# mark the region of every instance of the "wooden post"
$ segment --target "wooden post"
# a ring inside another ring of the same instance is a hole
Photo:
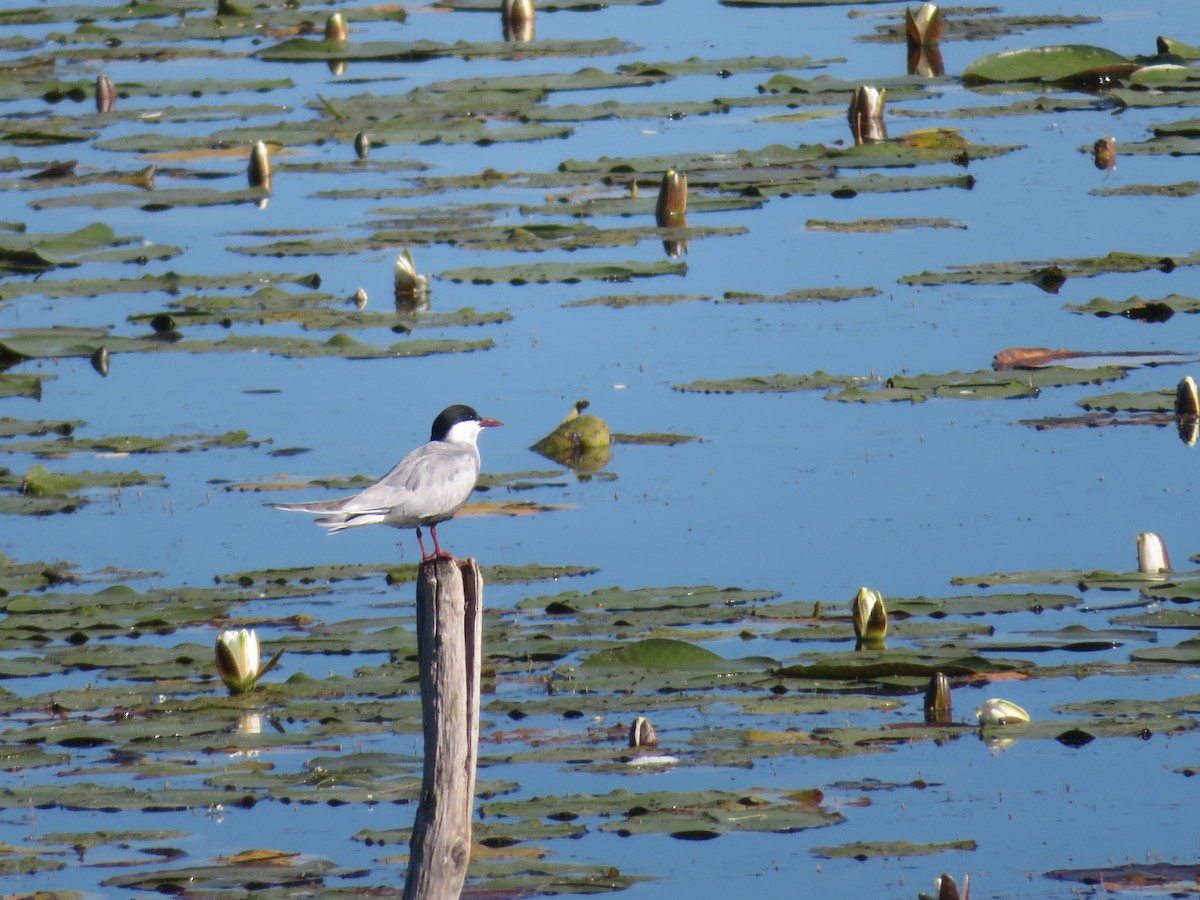
[[[470,856],[477,757],[481,662],[483,581],[476,560],[436,559],[423,561],[418,574],[416,610],[424,740],[423,785],[410,843],[410,860],[404,890],[405,900],[453,900],[461,895]]]

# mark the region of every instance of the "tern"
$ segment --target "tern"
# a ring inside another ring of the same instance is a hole
[[[433,422],[430,440],[409,453],[379,481],[355,495],[326,501],[267,504],[273,508],[322,515],[315,523],[326,527],[330,534],[362,525],[384,524],[399,528],[415,528],[423,561],[435,558],[454,558],[439,547],[436,526],[455,515],[466,503],[475,487],[481,468],[480,456],[476,441],[481,429],[503,425],[499,420],[481,417],[471,406],[457,404],[445,408]],[[434,554],[426,554],[422,536],[422,526],[429,526],[434,542]]]

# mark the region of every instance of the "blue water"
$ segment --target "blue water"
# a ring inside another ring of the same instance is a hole
[[[461,400],[507,424],[481,438],[485,469],[496,474],[549,467],[527,449],[584,396],[617,432],[667,431],[699,435],[704,442],[667,448],[616,446],[609,470],[617,476],[522,495],[571,509],[534,516],[461,518],[440,530],[445,546],[488,564],[594,564],[601,572],[561,589],[706,583],[775,589],[786,599],[844,603],[864,583],[893,596],[960,594],[950,577],[1025,569],[1133,569],[1136,533],[1160,531],[1181,568],[1194,553],[1195,455],[1168,427],[1032,431],[1017,420],[1074,413],[1076,399],[1104,391],[1169,389],[1195,365],[1137,370],[1117,385],[1051,389],[1035,400],[872,405],[830,403],[820,394],[705,396],[672,390],[691,379],[811,371],[883,376],[987,368],[995,352],[1017,346],[1200,352],[1200,320],[1181,314],[1162,326],[1068,314],[1063,304],[1200,291],[1200,269],[1071,280],[1054,296],[1030,286],[906,287],[900,276],[976,262],[1063,259],[1120,250],[1178,256],[1196,249],[1190,199],[1091,197],[1093,188],[1192,178],[1190,158],[1121,155],[1114,173],[1097,172],[1082,149],[1107,133],[1123,144],[1147,139],[1150,126],[1190,117],[1179,107],[952,119],[935,112],[1006,102],[967,91],[950,79],[938,95],[889,105],[889,128],[959,127],[973,143],[1024,145],[1017,153],[971,164],[975,189],[770,199],[760,210],[694,214],[692,225],[747,227],[746,235],[693,240],[685,274],[616,285],[473,285],[433,279],[433,308],[509,311],[508,324],[417,336],[494,339],[489,352],[393,361],[291,360],[259,354],[132,354],[116,356],[105,380],[80,359],[19,367],[55,375],[41,401],[5,399],[3,415],[86,419],[81,435],[217,433],[239,428],[271,443],[260,448],[107,460],[73,457],[54,464],[63,470],[128,467],[165,474],[169,486],[96,494],[79,514],[11,521],[0,548],[15,560],[68,559],[87,572],[108,566],[162,572],[155,584],[207,586],[215,575],[265,567],[416,560],[412,535],[380,529],[336,536],[262,507],[262,494],[225,492],[217,482],[381,473],[425,436],[438,409]],[[1073,897],[1071,885],[1041,878],[1050,868],[1196,859],[1186,784],[1173,768],[1198,762],[1194,736],[1099,740],[1079,750],[1032,739],[995,752],[971,734],[942,746],[922,744],[841,760],[779,759],[744,769],[683,768],[633,780],[635,789],[822,789],[845,823],[791,835],[732,835],[705,844],[604,834],[554,844],[555,859],[610,865],[658,879],[631,891],[640,896],[725,897],[734,894],[912,897],[942,871],[971,873],[976,897]],[[902,74],[903,46],[855,41],[894,6],[750,10],[670,0],[660,4],[538,16],[539,39],[621,37],[643,48],[615,58],[355,64],[341,80],[321,65],[221,62],[230,77],[292,77],[295,89],[195,101],[286,103],[297,121],[313,117],[305,104],[463,77],[565,72],[637,61],[803,54],[846,61],[796,73],[868,81]],[[32,211],[28,202],[63,190],[10,192],[3,219],[25,221],[31,231],[69,230],[94,221],[185,251],[146,272],[318,271],[331,294],[368,291],[371,309],[388,309],[394,251],[278,260],[234,255],[224,248],[262,241],[239,232],[304,227],[352,238],[387,211],[445,204],[445,197],[319,200],[317,190],[404,186],[406,176],[365,168],[337,176],[277,172],[271,204],[148,213],[130,208]],[[581,122],[569,139],[530,144],[377,147],[371,160],[420,160],[434,177],[496,170],[552,172],[563,159],[720,152],[782,144],[846,142],[842,114],[792,124],[758,122],[785,109],[736,107],[725,115]],[[373,864],[382,852],[347,839],[360,828],[407,826],[412,806],[313,808],[266,802],[251,810],[155,816],[152,827],[185,829],[192,863],[255,846],[278,846],[373,868],[371,883],[400,882],[403,863]],[[1195,5],[1177,0],[1152,9],[1102,0],[1089,5],[1011,2],[1003,13],[1087,13],[1102,23],[943,46],[947,73],[997,49],[1087,42],[1130,54],[1152,52],[1156,34],[1194,40],[1200,25]],[[995,688],[1043,721],[1061,702],[1106,697],[1169,697],[1196,691],[1187,672],[1152,677],[1006,682]],[[880,296],[841,303],[743,306],[696,303],[622,310],[562,307],[571,301],[618,292],[764,293],[828,286],[877,287]],[[164,294],[80,299],[25,298],[0,305],[0,329],[52,324],[110,325],[121,335],[139,332],[125,317],[165,306]],[[353,39],[497,40],[496,16],[415,9],[406,23],[356,26]],[[813,846],[902,838],[916,843],[975,838],[977,851],[888,861],[818,860]],[[612,94],[628,102],[752,95],[770,72],[690,77]],[[46,831],[148,827],[145,816],[37,811],[0,821],[0,837],[12,843]],[[61,77],[168,80],[214,75],[211,61],[63,64]],[[631,779],[537,767],[489,767],[480,777],[538,781],[535,792],[605,792]],[[968,227],[876,235],[808,231],[806,220],[938,216]],[[523,257],[441,244],[413,249],[422,272],[525,261]],[[347,591],[308,610],[329,621],[360,616],[408,594],[381,586]],[[81,168],[136,170],[146,161],[81,146],[4,150],[30,162],[79,156]],[[1103,628],[1108,616],[1075,609],[1049,616],[991,616],[1000,638],[1074,623]],[[74,868],[58,875],[6,879],[5,892],[54,887],[95,891],[105,871]],[[631,247],[542,254],[538,260],[660,260],[658,241]],[[455,202],[540,203],[553,189],[504,190],[453,194]],[[328,660],[285,656],[283,676],[301,669],[314,676],[381,659]],[[238,123],[155,126],[126,121],[106,128],[104,138],[153,128],[198,135]],[[284,162],[348,161],[349,145],[295,147]],[[93,265],[51,273],[47,279],[141,274],[133,266]],[[831,785],[866,778],[930,787],[863,793]],[[488,604],[504,608],[553,584],[492,589]],[[242,159],[206,160],[200,167],[230,172],[217,190],[242,186]],[[726,655],[800,653],[796,645],[761,640]],[[702,714],[666,712],[659,729],[704,727]],[[908,698],[899,712],[864,716],[873,724],[920,716],[918,698]],[[419,753],[408,736],[375,739],[381,749]],[[550,104],[597,102],[600,92],[562,92]],[[0,106],[5,115],[47,112],[40,100]],[[955,717],[970,721],[979,691],[956,702]],[[91,115],[91,106],[65,103],[54,114]],[[131,98],[120,109],[153,108],[164,100]],[[368,330],[355,338],[390,343],[397,336]],[[270,448],[311,449],[307,454],[275,459]],[[19,694],[51,689],[33,681],[11,685]],[[61,29],[0,28],[0,37]],[[20,472],[33,461],[17,455],[4,464]],[[600,227],[643,223],[601,217]],[[405,78],[377,89],[370,79]]]

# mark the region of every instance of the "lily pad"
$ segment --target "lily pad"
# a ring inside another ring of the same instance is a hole
[[[919,844],[903,840],[871,842],[859,841],[843,845],[814,847],[811,852],[816,856],[825,859],[852,859],[856,860],[902,858],[917,856],[936,855],[949,851],[973,851],[977,849],[976,841],[969,839]]]
[[[495,267],[472,267],[443,271],[439,277],[454,282],[469,282],[473,284],[489,284],[503,282],[518,285],[530,283],[575,283],[585,280],[597,280],[609,282],[625,282],[637,277],[650,277],[662,275],[685,275],[687,270],[687,263],[629,261],[624,263],[548,263],[524,265],[518,264]]]
[[[0,232],[0,268],[15,272],[39,272],[62,266],[77,266],[88,261],[131,261],[169,258],[181,252],[176,248],[143,244],[141,238],[134,236],[119,237],[106,225],[96,223],[71,232],[59,234],[11,233]]]
[[[867,297],[878,296],[881,292],[873,288],[839,288],[813,288],[795,289],[780,295],[771,296],[737,291],[727,291],[715,302],[722,303],[748,304],[755,303],[794,303],[832,301],[839,301]]]
[[[1126,74],[1137,67],[1127,57],[1103,48],[1085,45],[1058,45],[1005,51],[980,58],[967,65],[960,76],[965,84],[1024,82],[1056,82],[1079,77],[1095,70],[1116,70]]]
[[[501,41],[478,43],[461,41],[450,44],[431,41],[416,41],[412,42],[384,41],[358,43],[294,38],[255,52],[255,57],[265,61],[302,63],[307,62],[357,62],[374,61],[409,62],[448,57],[468,58],[507,58],[514,53],[512,45]],[[523,57],[592,56],[626,53],[633,49],[632,45],[614,38],[594,40],[566,40],[530,42],[521,45],[520,52]]]
[[[809,375],[791,375],[782,373],[771,376],[747,376],[724,380],[699,380],[674,386],[675,390],[683,392],[711,393],[779,393],[812,390],[824,390],[869,384],[873,379],[865,376],[830,375],[819,370]]]

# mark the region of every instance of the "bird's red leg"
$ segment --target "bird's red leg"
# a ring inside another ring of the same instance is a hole
[[[436,524],[430,527],[435,549],[434,556],[438,558],[449,559],[454,559],[453,555],[448,552],[442,550],[439,546],[436,531]]]
[[[416,534],[421,553],[422,559],[423,562],[431,558],[429,554],[427,554],[423,543],[422,532],[420,527],[417,527]],[[434,537],[436,548],[436,534],[435,532]]]

